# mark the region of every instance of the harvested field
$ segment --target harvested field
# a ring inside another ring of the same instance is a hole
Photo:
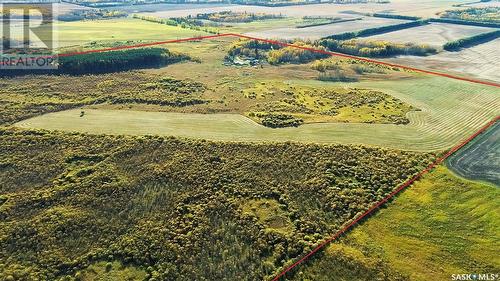
[[[466,3],[467,0],[454,1],[452,0],[425,0],[421,1],[407,0],[392,0],[391,3],[383,4],[372,3],[364,4],[319,4],[300,6],[269,7],[245,5],[228,5],[209,8],[194,4],[182,9],[177,9],[178,5],[166,5],[158,11],[150,14],[160,17],[168,18],[173,17],[180,17],[202,13],[223,11],[246,12],[278,14],[295,17],[310,16],[331,16],[344,11],[352,11],[364,13],[390,13],[406,15],[430,17],[435,16],[436,13],[444,10],[453,8],[454,4]],[[136,9],[140,9],[141,5],[133,6]],[[168,8],[171,6],[175,8]]]
[[[295,39],[299,38],[302,39],[317,39],[336,34],[361,30],[370,27],[376,27],[399,24],[407,21],[404,20],[368,17],[364,17],[360,20],[341,23],[335,23],[326,25],[303,28],[288,27],[276,28],[247,33],[246,35],[263,38]]]
[[[447,164],[450,169],[459,175],[469,179],[485,181],[493,183],[500,186],[500,172],[498,169],[500,166],[500,122],[498,122],[486,132],[482,134],[465,147],[448,159]]]
[[[473,7],[477,8],[494,7],[500,7],[500,1],[492,1],[488,2],[484,2],[471,4],[463,5],[463,7]]]
[[[367,39],[382,40],[400,43],[411,43],[435,45],[441,46],[447,42],[488,32],[495,30],[492,28],[473,26],[462,25],[443,23],[432,23],[427,25],[381,34],[373,36],[367,37]]]
[[[416,67],[425,68],[447,72],[453,72],[463,76],[468,76],[500,82],[500,74],[498,70],[500,67],[500,52],[498,52],[498,47],[500,44],[500,38],[492,41],[459,51],[460,52],[447,52],[445,51],[433,56],[425,57],[413,57],[407,56],[398,58],[386,59],[391,62],[399,63]]]

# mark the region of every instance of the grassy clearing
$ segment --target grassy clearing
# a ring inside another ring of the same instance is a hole
[[[75,274],[75,279],[79,281],[91,281],[96,280],[117,281],[121,280],[128,281],[139,281],[146,280],[146,276],[148,276],[145,270],[138,268],[134,266],[124,266],[120,261],[109,262],[101,261],[90,265],[89,267]]]
[[[500,236],[498,232],[500,219],[498,212],[500,205],[497,199],[500,194],[500,190],[496,187],[466,180],[457,177],[444,167],[439,167],[397,198],[394,202],[347,235],[340,244],[334,243],[323,253],[317,256],[313,262],[303,267],[293,280],[323,280],[320,276],[333,276],[342,271],[341,265],[358,265],[361,270],[346,273],[354,279],[342,278],[337,280],[373,280],[373,276],[385,276],[389,280],[449,280],[452,274],[467,273],[495,273],[500,266],[500,260],[497,254],[500,249]],[[373,266],[378,262],[379,266]]]
[[[499,90],[483,86],[441,78],[422,78],[400,81],[349,83],[349,84],[308,81],[309,86],[330,85],[377,89],[389,93],[399,99],[422,110],[406,114],[411,123],[407,125],[380,124],[328,123],[307,124],[294,128],[270,129],[257,124],[249,119],[237,114],[192,114],[98,109],[86,111],[85,117],[80,117],[80,110],[65,111],[45,115],[17,123],[18,127],[38,128],[95,133],[140,135],[145,134],[167,135],[228,141],[291,141],[325,143],[341,143],[374,145],[395,148],[430,151],[446,149],[472,133],[489,120],[499,114],[500,102],[498,98]],[[304,85],[306,81],[289,81],[290,85]]]
[[[289,215],[284,209],[276,200],[268,199],[257,199],[255,200],[250,200],[242,204],[243,215],[247,215],[251,216],[256,217],[259,223],[265,226],[266,231],[275,231],[280,233],[285,234],[293,232],[294,227],[290,220]]]
[[[158,24],[130,18],[117,19],[68,22],[58,22],[57,26],[59,35],[59,46],[62,47],[81,45],[91,42],[106,42],[127,41],[142,42],[161,41],[173,39],[192,37],[203,35],[207,35],[205,32]]]
[[[241,91],[246,98],[257,100],[256,104],[248,109],[251,110],[244,114],[262,124],[261,117],[271,114],[286,114],[304,120],[305,123],[324,122],[369,123],[384,123],[405,124],[410,121],[405,117],[408,112],[415,110],[412,106],[381,92],[363,89],[341,88],[316,88],[289,85],[277,82],[273,83],[260,82],[253,87]]]

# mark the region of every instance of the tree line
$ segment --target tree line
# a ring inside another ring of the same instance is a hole
[[[500,23],[490,22],[485,22],[468,20],[449,18],[433,18],[428,20],[431,22],[447,23],[454,24],[465,25],[474,26],[487,27],[496,28],[500,28]]]
[[[229,11],[221,11],[223,12],[205,13],[197,14],[195,18],[201,20],[208,20],[216,22],[236,22],[234,23],[240,22],[245,23],[260,20],[283,18],[282,15],[269,14],[259,13],[249,13],[245,12],[241,13]]]
[[[102,52],[90,53],[78,55],[66,56],[60,56],[58,60],[59,65],[58,72],[67,74],[78,75],[92,73],[106,73],[153,67],[158,67],[172,64],[184,60],[189,60],[189,56],[182,54],[173,53],[164,48],[140,48],[138,49],[131,49]]]
[[[384,41],[370,41],[348,40],[343,41],[331,39],[318,40],[318,44],[331,51],[340,52],[356,56],[371,57],[387,57],[399,55],[406,55],[425,56],[437,53],[437,49],[425,44],[418,45],[411,43],[400,44]]]
[[[459,39],[457,40],[448,42],[443,45],[443,49],[447,50],[448,51],[457,51],[463,48],[471,47],[480,44],[490,41],[494,40],[500,37],[500,30],[495,30],[495,31],[484,33],[477,35]]]

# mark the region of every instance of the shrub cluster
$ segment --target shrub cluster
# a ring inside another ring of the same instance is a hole
[[[260,20],[283,18],[283,16],[279,15],[259,13],[249,13],[245,12],[241,13],[229,11],[221,11],[223,12],[205,13],[196,15],[196,19],[204,20],[208,20],[216,22],[226,22],[245,23]]]
[[[375,41],[347,40],[343,41],[331,39],[322,39],[317,43],[331,51],[340,52],[352,55],[368,57],[387,57],[399,55],[406,55],[425,56],[434,54],[438,51],[435,48],[425,44],[418,45],[411,43],[400,44],[384,41]]]

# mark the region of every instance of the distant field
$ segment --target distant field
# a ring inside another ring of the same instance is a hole
[[[500,113],[500,89],[447,79],[434,77],[400,81],[349,83],[349,87],[365,87],[385,91],[404,101],[417,107],[423,111],[412,112],[407,115],[410,120],[410,125],[328,123],[308,124],[295,128],[270,129],[257,124],[243,116],[235,114],[207,114],[144,112],[121,110],[86,110],[85,117],[79,117],[80,110],[74,110],[52,113],[19,122],[16,126],[22,127],[110,134],[155,135],[168,135],[216,140],[233,141],[292,141],[326,143],[339,143],[362,144],[423,151],[442,150],[450,147],[472,133],[485,123]],[[309,84],[321,84],[325,82],[310,81]],[[303,81],[290,81],[290,83],[306,83]]]
[[[174,9],[169,9],[169,5],[162,6],[157,12],[151,13],[156,16],[168,18],[169,17],[180,17],[202,13],[224,11],[230,10],[237,12],[255,12],[262,13],[281,14],[293,17],[312,16],[332,16],[344,11],[355,11],[365,13],[389,13],[418,16],[431,17],[437,13],[446,9],[451,9],[454,4],[466,3],[471,0],[442,0],[438,1],[434,0],[424,0],[420,1],[408,0],[392,0],[391,3],[383,4],[372,3],[362,4],[320,4],[300,6],[269,7],[245,5],[228,5],[210,8],[199,6],[194,4],[183,9],[178,9],[176,4]],[[139,5],[136,9],[140,9]]]
[[[341,23],[335,23],[326,25],[303,28],[288,27],[276,28],[247,33],[247,35],[264,38],[269,38],[292,39],[298,38],[303,39],[317,39],[328,36],[341,33],[361,30],[370,27],[377,27],[397,24],[405,22],[404,20],[369,17],[363,17],[362,20],[353,21]]]
[[[468,145],[448,159],[447,164],[449,168],[461,176],[475,180],[481,180],[490,182],[500,186],[500,173],[499,169],[500,165],[500,122],[497,122],[494,126],[487,131],[479,136]]]
[[[458,52],[442,52],[436,55],[425,57],[412,57],[406,56],[403,58],[388,59],[388,61],[410,65],[417,67],[428,68],[448,72],[454,72],[464,76],[468,75],[473,77],[477,77],[500,82],[500,72],[497,70],[500,69],[500,53],[497,48],[500,44],[500,38],[492,41],[469,48],[464,49]]]
[[[492,0],[494,1],[487,2],[477,3],[465,5],[462,7],[476,7],[480,8],[487,7],[500,7],[500,1],[498,1]]]
[[[396,31],[373,36],[368,37],[366,39],[383,40],[400,43],[414,43],[421,44],[438,45],[440,46],[447,42],[488,32],[493,31],[493,28],[451,24],[443,23],[432,23],[427,25],[406,29]]]
[[[60,22],[57,24],[59,35],[59,46],[63,47],[67,46],[80,45],[94,41],[99,42],[110,42],[131,40],[138,41],[156,41],[183,38],[192,37],[202,35],[206,35],[206,33],[183,28],[148,22],[136,19],[126,18],[121,19],[66,22]]]
[[[383,276],[383,280],[423,281],[430,280],[451,280],[451,274],[497,272],[500,264],[497,253],[500,249],[500,236],[498,230],[500,226],[500,218],[498,213],[500,189],[487,185],[469,181],[456,177],[446,168],[441,166],[413,185],[385,208],[352,231],[338,243],[331,244],[324,252],[320,253],[309,262],[300,266],[295,277],[288,280],[311,280],[326,281],[328,276],[343,276],[342,280],[374,280],[373,276]]]

